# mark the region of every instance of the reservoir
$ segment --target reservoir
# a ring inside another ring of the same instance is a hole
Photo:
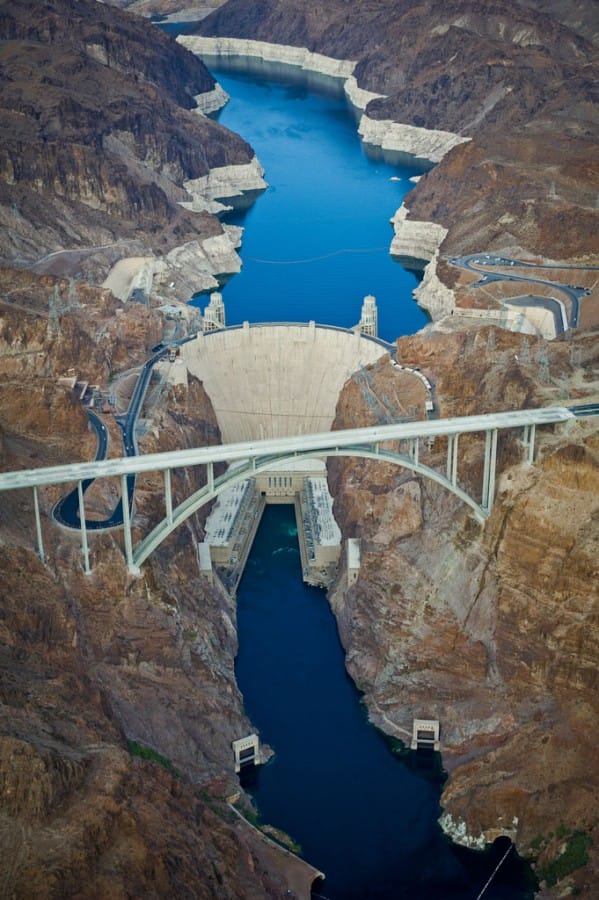
[[[386,739],[369,724],[357,690],[345,672],[343,652],[325,592],[303,584],[293,506],[267,506],[237,593],[239,646],[236,670],[247,713],[275,755],[268,764],[251,771],[251,782],[245,785],[254,798],[262,821],[284,830],[301,845],[303,856],[327,875],[313,895],[336,900],[525,900],[534,896],[522,865],[512,850],[487,889],[486,884],[507,846],[476,854],[450,845],[439,828],[441,777],[432,770],[416,770],[397,758]],[[282,82],[279,73],[261,72],[213,71],[232,99],[218,119],[250,142],[262,164],[269,187],[251,207],[228,214],[225,221],[244,226],[242,272],[223,286],[227,323],[310,320],[349,328],[358,321],[363,296],[374,293],[379,307],[379,336],[387,340],[419,330],[427,321],[410,295],[418,279],[389,257],[392,232],[389,221],[417,172],[368,155],[359,142],[354,118],[339,90],[330,85],[314,93],[304,78]]]
[[[269,80],[264,74],[275,71],[280,79],[284,67],[263,64],[257,73],[212,71],[232,99],[218,115],[219,122],[239,134],[250,143],[263,167],[269,187],[250,208],[225,216],[225,222],[245,226],[241,250],[242,270],[222,289],[228,324],[277,321],[322,323],[350,328],[359,321],[363,296],[374,295],[378,303],[379,336],[388,341],[421,329],[428,320],[411,295],[419,280],[391,257],[389,251],[393,231],[390,220],[421,169],[395,166],[366,154],[357,133],[357,123],[345,99],[339,81],[321,76],[312,80],[321,90],[309,90],[304,72],[285,82]]]

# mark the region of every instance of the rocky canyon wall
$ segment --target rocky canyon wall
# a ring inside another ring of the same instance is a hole
[[[599,171],[596,164],[597,106],[591,87],[597,63],[592,30],[593,2],[579,2],[576,12],[566,3],[473,4],[467,0],[453,0],[449,3],[392,3],[387,0],[351,6],[340,0],[310,9],[295,0],[266,0],[258,6],[245,0],[231,0],[196,26],[195,32],[219,41],[258,42],[280,45],[285,54],[323,55],[332,62],[352,60],[355,89],[365,107],[361,130],[365,139],[437,161],[406,197],[403,221],[396,223],[396,241],[415,258],[431,260],[429,278],[435,286],[423,300],[436,318],[441,294],[449,294],[449,305],[468,305],[468,286],[458,282],[434,258],[438,248],[440,257],[485,251],[560,262],[598,263],[597,248]],[[416,232],[431,223],[432,230],[419,244]],[[433,229],[439,233],[439,243],[429,252]],[[586,305],[597,309],[597,291]],[[447,312],[447,303],[441,303],[439,316]]]
[[[346,590],[343,572],[331,596],[350,673],[363,691],[371,719],[390,735],[406,741],[413,718],[433,718],[441,721],[444,762],[451,773],[442,798],[445,828],[453,837],[476,846],[503,833],[514,838],[520,851],[535,856],[544,848],[538,871],[565,848],[547,837],[559,827],[595,836],[590,865],[565,882],[587,896],[597,877],[597,785],[593,725],[598,713],[596,695],[599,603],[597,561],[599,477],[599,434],[596,422],[538,431],[537,462],[525,464],[517,433],[500,438],[498,494],[489,520],[481,528],[455,496],[405,470],[370,462],[329,462],[329,478],[344,536],[361,538],[362,566],[357,584]],[[539,383],[534,351],[527,339],[491,328],[473,333],[400,339],[397,356],[408,364],[417,362],[435,387],[442,417],[558,403],[566,382],[573,398],[596,389],[597,341],[590,336],[550,346],[548,381]],[[337,428],[371,424],[373,406],[365,400],[359,384],[350,379],[338,404]],[[482,438],[461,438],[458,482],[479,496],[482,474]],[[421,447],[420,460],[444,472],[446,447]],[[388,373],[383,364],[371,370],[370,390],[388,396]]]
[[[201,62],[156,28],[111,6],[90,1],[52,0],[40,14],[39,5],[22,0],[0,11],[0,36],[4,75],[0,114],[0,201],[4,226],[0,239],[0,259],[6,264],[37,267],[37,271],[88,277],[101,284],[115,260],[131,256],[158,257],[168,266],[168,254],[176,248],[226,234],[219,220],[207,213],[210,203],[198,204],[187,186],[207,177],[212,169],[230,169],[229,180],[239,189],[245,189],[247,168],[259,166],[252,150],[243,140],[201,113],[195,98],[215,97],[216,83]],[[233,172],[239,167],[238,186]]]
[[[203,516],[196,515],[161,547],[137,579],[126,574],[120,529],[90,535],[92,573],[84,574],[79,532],[58,528],[49,517],[60,487],[39,491],[46,565],[35,554],[33,496],[27,492],[4,493],[0,507],[1,576],[0,804],[1,891],[15,897],[68,897],[84,891],[90,897],[130,895],[254,898],[280,896],[287,886],[246,837],[224,799],[237,788],[230,741],[249,731],[233,669],[236,646],[235,609],[225,594],[199,575],[195,546],[202,536]],[[158,333],[159,315],[134,303],[124,312],[108,291],[4,269],[0,282],[6,300],[1,304],[0,367],[1,466],[5,470],[94,457],[95,447],[85,416],[70,388],[57,383],[66,362],[83,378],[104,376],[143,361]],[[140,441],[141,453],[211,443],[220,439],[212,408],[199,381],[191,379],[188,387],[174,387],[146,417],[154,424]],[[134,540],[165,514],[160,477],[140,478],[135,496]],[[85,496],[88,516],[106,516],[119,498],[118,484],[94,484]],[[173,502],[201,483],[202,475],[172,473]],[[107,416],[111,454],[122,454],[119,431]],[[54,317],[50,310],[58,297],[70,298],[70,307]],[[113,390],[127,392],[127,378]]]

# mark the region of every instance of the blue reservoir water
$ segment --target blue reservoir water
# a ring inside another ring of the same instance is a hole
[[[421,170],[390,164],[367,155],[357,135],[356,123],[335,79],[318,79],[321,94],[309,89],[305,77],[284,83],[265,78],[264,66],[260,75],[218,70],[213,72],[232,99],[218,116],[220,122],[240,134],[252,145],[264,169],[268,188],[249,209],[225,216],[225,221],[245,226],[241,252],[243,270],[223,287],[228,325],[249,321],[310,321],[347,327],[358,323],[363,297],[373,293],[379,306],[379,336],[389,341],[426,325],[426,316],[411,297],[419,279],[388,254],[393,231],[389,221],[412,185],[408,179]]]
[[[444,837],[438,825],[441,780],[432,772],[415,771],[395,757],[384,737],[369,725],[357,690],[347,675],[335,622],[323,591],[303,585],[293,507],[267,507],[238,590],[239,652],[235,669],[248,715],[275,752],[273,760],[252,772],[253,782],[245,786],[252,793],[263,821],[287,831],[302,846],[303,856],[327,875],[317,894],[332,900],[476,900],[507,846],[481,854],[454,847]],[[337,88],[320,80],[315,94],[302,79],[280,83],[271,72],[212,71],[233,99],[218,118],[251,143],[264,167],[269,187],[249,209],[234,211],[225,220],[245,226],[242,271],[223,286],[228,325],[248,321],[315,321],[348,327],[358,322],[363,295],[373,293],[379,304],[379,335],[388,340],[418,330],[427,320],[410,296],[418,278],[388,256],[392,230],[388,220],[400,204],[414,171],[368,156],[358,141],[355,122]],[[526,871],[512,850],[483,895],[484,900],[529,900],[533,895]]]

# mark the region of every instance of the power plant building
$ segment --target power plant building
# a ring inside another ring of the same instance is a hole
[[[341,549],[341,534],[332,513],[332,499],[329,493],[326,477],[295,470],[278,472],[274,470],[245,480],[220,494],[206,522],[204,543],[198,546],[200,566],[204,574],[212,576],[211,564],[206,557],[208,550],[211,563],[226,589],[234,596],[266,503],[295,503],[303,579],[308,584],[325,587],[329,585],[336,573]]]
[[[296,512],[303,578],[308,584],[325,587],[330,584],[336,574],[341,548],[341,533],[333,515],[332,500],[325,477],[306,477],[302,489],[296,499]]]

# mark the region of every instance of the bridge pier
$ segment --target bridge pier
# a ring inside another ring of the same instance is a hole
[[[534,461],[535,439],[535,424],[524,425],[523,442],[526,452],[526,459],[527,463],[532,464]]]
[[[36,526],[36,530],[38,549],[38,554],[43,564],[45,564],[45,554],[43,544],[43,538],[42,534],[40,513],[37,486],[34,485],[33,489]]]
[[[172,493],[171,486],[171,469],[164,469],[164,489],[165,493],[166,515],[167,521],[169,525],[172,525],[173,519]]]
[[[125,552],[127,567],[130,572],[135,568],[133,561],[133,553],[131,527],[131,522],[128,487],[126,474],[121,474],[121,498],[123,514],[124,539],[125,545]]]
[[[498,429],[485,430],[485,446],[482,497],[481,505],[488,514],[493,504],[495,491],[495,481]]]
[[[455,487],[457,483],[457,473],[458,451],[459,433],[448,435],[447,461],[446,472],[446,476],[453,486]]]
[[[84,501],[82,482],[79,480],[77,489],[78,493],[79,509],[80,525],[82,544],[82,550],[84,562],[84,569],[86,574],[90,574],[91,571],[89,557],[89,550],[85,518]]]

